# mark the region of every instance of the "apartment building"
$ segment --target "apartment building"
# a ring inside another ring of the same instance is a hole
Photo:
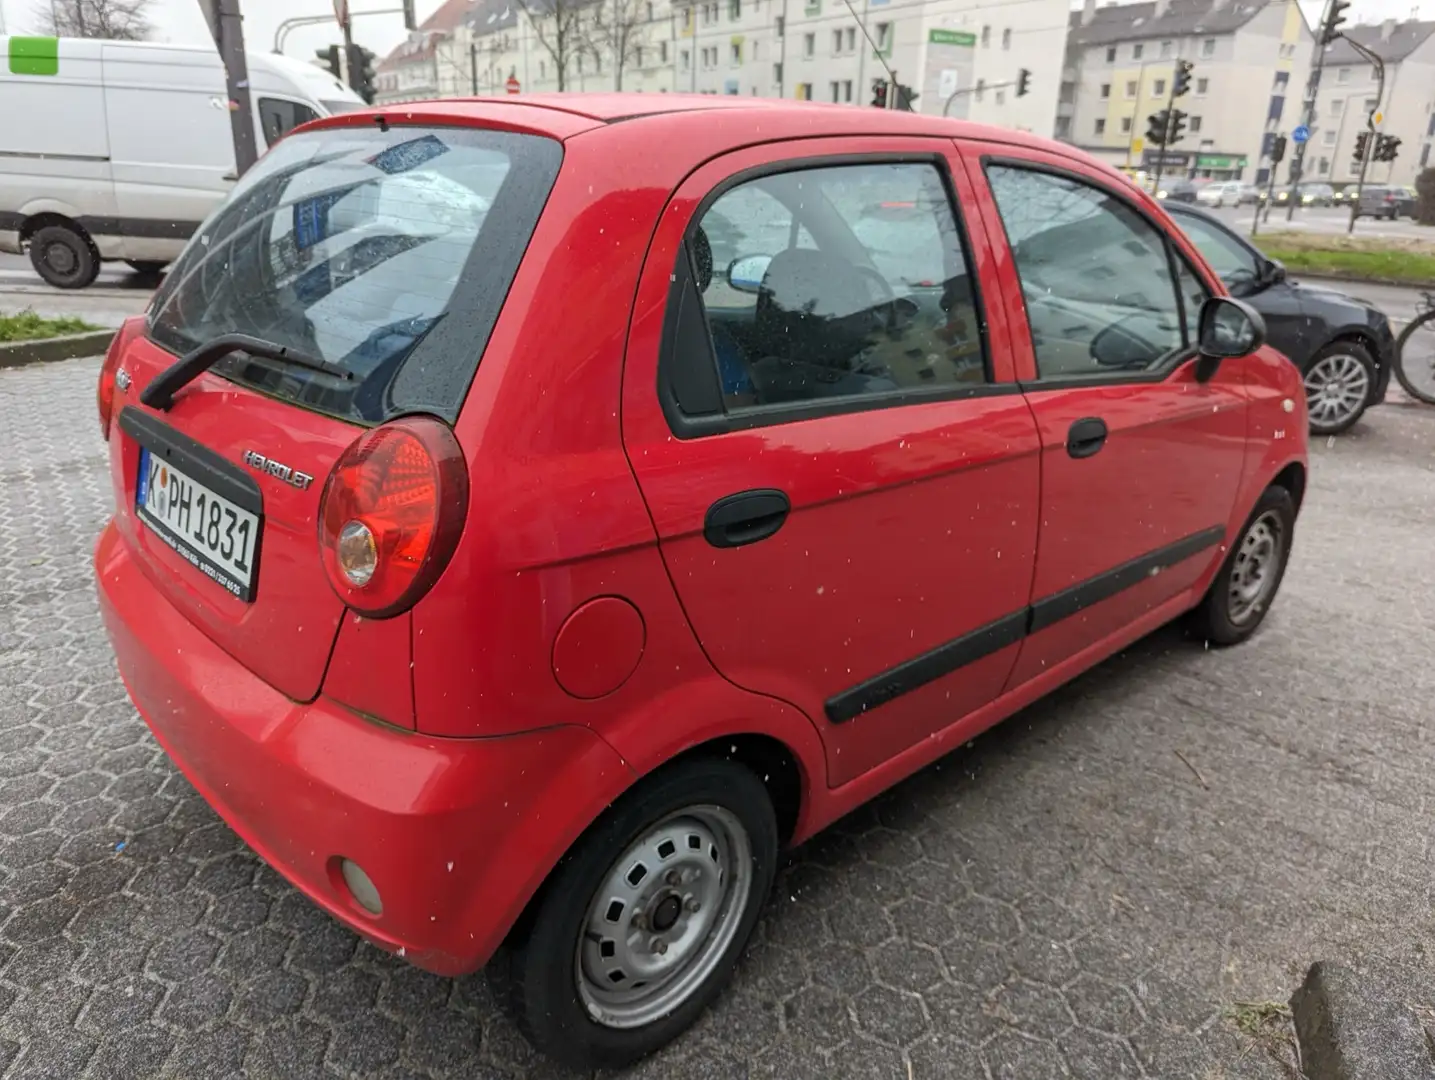
[[[1311,139],[1308,145],[1304,171],[1306,178],[1339,184],[1357,179],[1360,165],[1353,160],[1356,137],[1372,114],[1379,114],[1378,132],[1402,139],[1395,163],[1370,163],[1366,178],[1384,183],[1411,185],[1421,168],[1431,165],[1431,145],[1435,138],[1435,21],[1386,21],[1380,24],[1347,28],[1347,35],[1385,61],[1385,80],[1382,94],[1373,66],[1346,41],[1338,40],[1326,50]]]
[[[511,76],[523,92],[559,90],[559,67],[563,67],[563,89],[734,94],[871,105],[873,80],[892,74],[916,93],[917,111],[969,118],[1049,135],[1055,116],[1060,65],[1068,34],[1066,0],[1023,0],[1019,2],[943,0],[845,0],[607,0],[582,9],[581,30],[559,56],[555,48],[554,15],[543,15],[542,0],[473,0],[448,30],[435,33],[432,50],[424,44],[437,15],[411,37],[412,56],[402,48],[380,66],[380,101],[412,100],[408,93],[423,81],[404,73],[428,59],[423,78],[431,79],[436,96],[501,93]],[[1022,68],[1031,72],[1027,94],[1017,97],[1016,86]],[[613,33],[615,12],[628,33]]]
[[[1088,0],[1082,10],[1072,12],[1055,134],[1119,167],[1153,169],[1159,159],[1166,171],[1197,177],[1262,181],[1270,174],[1269,149],[1274,134],[1298,124],[1315,46],[1314,33],[1295,0],[1172,0],[1100,6]],[[1146,143],[1148,118],[1168,106],[1176,62],[1183,59],[1193,63],[1190,92],[1176,103],[1189,116],[1185,138],[1164,150]]]
[[[375,68],[375,101],[380,104],[429,99],[441,95],[443,84],[440,79],[439,48],[453,33],[469,12],[472,0],[446,0],[443,4],[410,35],[407,40],[381,61]]]

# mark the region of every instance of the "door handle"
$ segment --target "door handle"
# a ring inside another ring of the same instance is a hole
[[[1093,417],[1076,420],[1069,429],[1066,445],[1069,456],[1073,458],[1084,458],[1096,454],[1103,446],[1108,434],[1108,428],[1102,419]]]
[[[732,494],[722,498],[712,504],[705,515],[704,536],[709,544],[718,548],[731,548],[760,541],[776,533],[784,523],[791,509],[791,504],[784,492],[774,489],[759,489]]]

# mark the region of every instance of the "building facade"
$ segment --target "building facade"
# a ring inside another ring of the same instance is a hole
[[[1098,7],[1091,1],[1072,14],[1055,134],[1119,167],[1151,170],[1160,158],[1164,172],[1203,178],[1265,181],[1270,171],[1269,151],[1275,134],[1299,124],[1315,44],[1312,30],[1295,0],[1170,0]],[[1184,139],[1165,149],[1147,143],[1148,118],[1170,105],[1175,67],[1180,59],[1192,63],[1190,91],[1174,104],[1189,115]]]
[[[1435,21],[1388,21],[1377,25],[1349,27],[1346,34],[1385,61],[1383,93],[1372,65],[1347,42],[1338,40],[1326,50],[1304,170],[1305,179],[1341,184],[1357,180],[1360,166],[1354,157],[1356,139],[1360,131],[1369,130],[1369,117],[1379,116],[1374,129],[1402,140],[1395,163],[1370,162],[1366,181],[1411,186],[1421,168],[1433,165],[1431,146],[1435,138]]]

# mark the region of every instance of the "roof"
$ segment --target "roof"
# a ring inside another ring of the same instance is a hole
[[[1345,27],[1344,34],[1369,49],[1388,63],[1395,63],[1404,59],[1417,49],[1435,30],[1435,21],[1411,21]],[[1339,39],[1326,50],[1324,62],[1326,66],[1356,65],[1369,63],[1346,41]]]
[[[1157,18],[1157,3],[1108,4],[1097,7],[1090,25],[1082,26],[1083,10],[1071,11],[1069,28],[1072,45],[1097,46],[1130,41],[1212,34],[1231,33],[1245,25],[1268,5],[1269,0],[1171,0],[1164,14]]]
[[[514,27],[518,20],[518,0],[476,0],[464,14],[461,21],[472,29],[476,35],[484,35],[497,32]]]

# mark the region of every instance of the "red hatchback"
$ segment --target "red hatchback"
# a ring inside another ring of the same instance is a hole
[[[772,883],[780,851],[1163,623],[1193,611],[1210,642],[1236,643],[1258,627],[1281,581],[1306,480],[1302,379],[1150,197],[1072,148],[1011,132],[906,113],[752,100],[646,95],[456,101],[337,116],[304,127],[274,147],[200,229],[141,319],[126,324],[105,361],[98,394],[118,508],[95,551],[103,613],[132,699],[181,770],[246,841],[314,901],[369,940],[439,974],[491,967],[526,1033],[544,1050],[576,1066],[625,1064],[692,1023],[732,971]]]

